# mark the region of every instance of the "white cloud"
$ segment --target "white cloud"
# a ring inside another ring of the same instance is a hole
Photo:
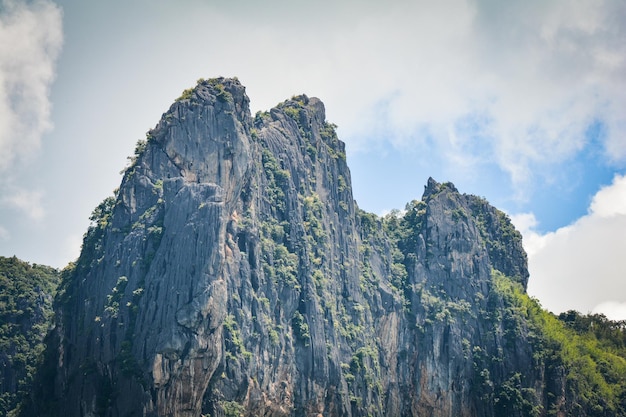
[[[626,159],[626,76],[626,4],[621,0],[538,1],[420,0],[298,2],[275,0],[260,3],[187,1],[184,7],[172,2],[135,3],[113,0],[82,7],[66,7],[68,40],[73,44],[63,54],[63,73],[59,79],[57,124],[57,142],[65,151],[41,186],[18,185],[25,189],[42,188],[50,195],[66,195],[57,201],[74,198],[68,190],[82,188],[81,200],[97,201],[120,181],[117,172],[136,139],[154,124],[173,99],[199,77],[239,76],[251,96],[253,110],[265,110],[293,94],[305,93],[325,100],[329,120],[338,124],[340,137],[348,142],[348,151],[382,149],[390,142],[402,150],[409,148],[436,164],[452,179],[471,178],[480,183],[482,166],[497,164],[522,189],[533,185],[554,166],[577,155],[585,145],[584,133],[592,121],[602,124],[601,150],[619,170]],[[38,147],[41,135],[50,126],[48,92],[61,42],[61,12],[49,1],[0,0],[0,125],[0,174],[11,172],[5,167]],[[51,200],[46,206],[67,229],[74,219],[87,217],[61,203],[56,211]],[[562,229],[556,234],[533,236],[538,253],[575,233]],[[58,181],[59,166],[71,166],[82,175]],[[32,99],[15,102],[7,98],[21,87]],[[510,194],[507,181],[503,179],[497,192]],[[216,34],[228,34],[225,42],[214,42]]]
[[[534,230],[539,225],[534,213],[522,213],[509,216],[512,222],[523,236],[523,242],[524,248],[530,258],[541,250],[551,238],[553,233],[542,235]]]
[[[622,0],[541,1],[421,0],[359,1],[302,3],[271,0],[262,4],[226,2],[218,3],[195,0],[182,7],[172,4],[146,8],[129,5],[126,20],[132,20],[132,31],[102,48],[100,76],[112,83],[109,89],[116,96],[126,88],[145,102],[147,93],[152,96],[155,82],[164,90],[177,83],[180,92],[200,76],[237,75],[248,88],[253,110],[266,110],[290,96],[301,92],[320,97],[327,105],[329,119],[338,124],[341,138],[349,143],[349,150],[371,149],[374,141],[389,141],[399,148],[410,147],[435,155],[455,177],[470,177],[476,167],[497,164],[517,187],[520,198],[538,177],[549,175],[551,167],[576,156],[586,145],[585,133],[592,122],[601,123],[607,135],[600,141],[607,158],[618,165],[626,162],[626,115],[622,110],[626,95],[626,8]],[[198,40],[229,32],[228,42],[204,43]],[[120,67],[110,63],[120,56],[126,60]],[[133,23],[141,16],[143,26]]]
[[[603,187],[593,198],[590,207],[590,211],[594,216],[603,217],[610,217],[622,215],[626,215],[626,176],[615,176],[612,185],[607,187]]]
[[[599,304],[593,308],[592,313],[597,314],[603,314],[607,317],[612,320],[626,320],[626,302],[605,301]]]
[[[14,189],[11,193],[0,199],[0,203],[5,206],[12,208],[24,214],[32,220],[37,221],[41,221],[45,216],[45,210],[43,207],[42,200],[43,194],[41,191],[37,191],[20,189]]]
[[[429,140],[436,155],[443,155],[449,165],[467,171],[471,166],[496,162],[518,188],[524,189],[556,163],[567,161],[583,149],[587,142],[585,134],[591,123],[598,122],[605,126],[607,134],[602,143],[607,159],[617,163],[626,162],[626,115],[622,109],[626,99],[626,5],[620,0],[499,2],[476,0],[446,0],[438,2],[418,1],[390,1],[383,7],[346,8],[330,5],[326,12],[335,19],[319,19],[313,11],[301,22],[314,23],[294,35],[292,25],[280,24],[270,27],[251,25],[250,36],[259,47],[252,48],[245,57],[227,56],[236,62],[254,62],[250,73],[241,73],[258,108],[267,108],[283,97],[301,91],[321,97],[329,106],[329,117],[339,125],[341,134],[353,147],[367,149],[374,140],[389,140],[397,146],[415,147]]]
[[[626,238],[626,213],[624,202],[626,194],[626,176],[616,175],[611,185],[603,188],[597,192],[591,203],[589,213],[571,225],[543,235],[539,234],[532,229],[537,226],[533,215],[512,216],[513,221],[524,236],[524,246],[529,255],[530,278],[528,292],[539,299],[544,307],[554,312],[560,312],[573,309],[586,313],[593,311],[613,314],[615,305],[606,302],[626,303]]]
[[[62,19],[60,9],[50,1],[42,0],[30,2],[15,0],[0,0],[0,77],[0,172],[7,170],[15,160],[28,156],[39,147],[42,134],[51,128],[49,93],[51,83],[54,77],[54,66],[62,44]]]
[[[0,240],[7,240],[10,238],[10,234],[6,228],[0,225]]]

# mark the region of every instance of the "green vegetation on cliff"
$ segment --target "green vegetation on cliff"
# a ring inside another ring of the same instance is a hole
[[[558,319],[525,294],[528,272],[521,237],[505,214],[478,197],[459,193],[453,184],[429,179],[422,198],[383,218],[359,210],[353,200],[344,144],[339,140],[320,100],[299,95],[252,119],[244,87],[235,79],[200,80],[194,89],[186,91],[137,148],[118,192],[95,209],[76,267],[66,270],[56,298],[57,324],[47,340],[46,359],[22,416],[184,416],[199,415],[288,417],[301,415],[477,417],[624,416],[624,325],[571,312]]]
[[[526,294],[522,287],[495,270],[494,283],[496,292],[502,297],[505,307],[502,313],[505,320],[509,320],[509,329],[516,329],[512,337],[517,338],[522,336],[522,328],[526,327],[534,348],[534,360],[545,363],[551,367],[562,367],[565,373],[565,382],[564,403],[547,411],[547,415],[562,415],[558,412],[564,412],[568,415],[605,416],[619,416],[626,415],[626,348],[624,344],[626,330],[624,322],[613,322],[600,315],[583,316],[576,312],[563,313],[558,317],[541,308],[539,302]]]
[[[20,398],[29,392],[44,346],[43,341],[51,325],[52,319],[52,300],[60,279],[58,270],[49,267],[35,264],[31,265],[16,258],[0,257],[0,416],[6,415],[15,408]]]

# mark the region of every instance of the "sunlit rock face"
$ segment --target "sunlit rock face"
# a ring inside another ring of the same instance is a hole
[[[93,225],[86,234],[81,256],[65,280],[57,300],[57,326],[49,339],[44,380],[33,403],[38,415],[77,416],[467,416],[528,415],[522,407],[503,409],[498,396],[500,387],[512,379],[530,406],[548,406],[564,399],[558,366],[550,366],[534,357],[528,329],[510,324],[500,312],[503,301],[494,290],[494,274],[505,275],[525,288],[528,274],[520,237],[506,216],[479,198],[459,193],[454,185],[429,179],[422,199],[408,204],[405,212],[379,217],[359,210],[353,199],[344,145],[336,136],[335,126],[326,121],[324,106],[319,99],[297,95],[265,113],[250,115],[245,89],[236,79],[201,80],[195,88],[184,92],[139,146],[117,193],[94,210]]]

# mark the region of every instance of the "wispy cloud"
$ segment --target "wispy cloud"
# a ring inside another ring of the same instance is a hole
[[[187,78],[191,82],[200,76],[237,75],[248,88],[253,110],[267,110],[290,95],[304,92],[322,98],[327,105],[328,118],[339,125],[340,138],[349,142],[349,151],[369,150],[382,143],[430,154],[459,178],[484,166],[498,167],[522,195],[535,183],[584,151],[589,142],[587,135],[591,124],[601,125],[604,133],[598,142],[605,161],[622,166],[626,163],[626,115],[623,111],[626,96],[626,5],[622,0],[536,1],[443,0],[436,2],[424,0],[286,2],[282,0],[269,0],[261,5],[236,2],[206,2],[195,0],[183,8],[173,4],[148,9],[129,5],[128,11],[155,21],[168,20],[168,30],[141,28],[151,34],[140,38],[160,45],[162,51],[176,50],[176,59],[167,59],[156,53],[142,56],[136,42],[121,47],[126,55],[140,57],[133,64],[136,79],[175,72],[177,82]],[[240,25],[247,30],[235,33],[227,43],[214,43],[200,53],[195,40]],[[125,65],[123,74],[133,72]]]
[[[514,223],[524,236],[524,245],[529,255],[529,267],[531,275],[528,291],[539,299],[545,307],[555,312],[575,309],[585,313],[592,312],[601,312],[614,319],[626,319],[626,278],[624,271],[626,271],[626,242],[623,232],[626,228],[626,176],[617,175],[610,186],[605,187],[596,193],[590,205],[589,213],[571,225],[543,235],[533,231],[537,225],[532,214],[511,217]]]
[[[19,189],[12,189],[9,193],[0,200],[0,204],[18,211],[34,221],[41,221],[45,216],[45,211],[42,202],[43,193],[39,191]]]
[[[0,240],[5,240],[9,239],[10,235],[10,234],[6,228],[1,225],[0,226]]]
[[[566,162],[583,150],[589,141],[586,134],[591,123],[600,123],[608,133],[601,140],[605,161],[621,164],[626,161],[626,115],[623,111],[626,95],[626,6],[622,0],[532,1],[443,0],[436,1],[386,1],[384,6],[346,8],[330,5],[327,15],[335,16],[324,21],[324,32],[302,29],[294,39],[289,25],[277,24],[273,28],[253,26],[253,38],[269,48],[252,48],[244,59],[255,63],[255,74],[240,74],[256,91],[251,95],[260,108],[271,106],[263,97],[275,97],[277,87],[292,93],[305,90],[332,104],[328,114],[340,127],[340,134],[354,147],[369,148],[372,141],[387,140],[399,147],[419,147],[428,141],[431,151],[452,167],[462,168],[495,162],[516,187],[523,190],[557,164]],[[316,23],[315,13],[307,11],[308,22]]]
[[[610,319],[615,320],[626,320],[626,302],[606,301],[608,302],[603,302],[596,306],[592,311],[592,313],[596,313],[603,314]]]
[[[6,171],[16,160],[26,157],[39,148],[42,134],[51,128],[49,92],[54,76],[55,63],[62,45],[62,12],[52,1],[42,0],[27,2],[16,0],[0,0],[0,78],[0,172]]]

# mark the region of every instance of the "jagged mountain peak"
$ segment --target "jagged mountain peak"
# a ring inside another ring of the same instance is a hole
[[[566,395],[559,368],[539,357],[526,321],[509,331],[503,287],[523,292],[529,275],[520,236],[506,215],[479,198],[459,193],[453,184],[428,180],[422,201],[412,201],[403,215],[394,214],[381,218],[358,209],[353,199],[344,143],[336,136],[336,126],[326,120],[323,102],[300,94],[252,117],[244,87],[234,77],[202,80],[181,95],[137,149],[135,159],[125,174],[117,197],[105,200],[96,210],[75,269],[66,273],[57,301],[57,324],[49,340],[45,376],[30,410],[32,415],[77,416],[267,416],[464,416],[529,415],[524,407],[564,409]]]
[[[450,182],[440,183],[435,180],[431,177],[429,177],[425,186],[423,195],[422,199],[425,200],[429,198],[433,195],[437,194],[445,189],[448,189],[453,192],[458,193],[458,189],[454,185],[454,184]]]

